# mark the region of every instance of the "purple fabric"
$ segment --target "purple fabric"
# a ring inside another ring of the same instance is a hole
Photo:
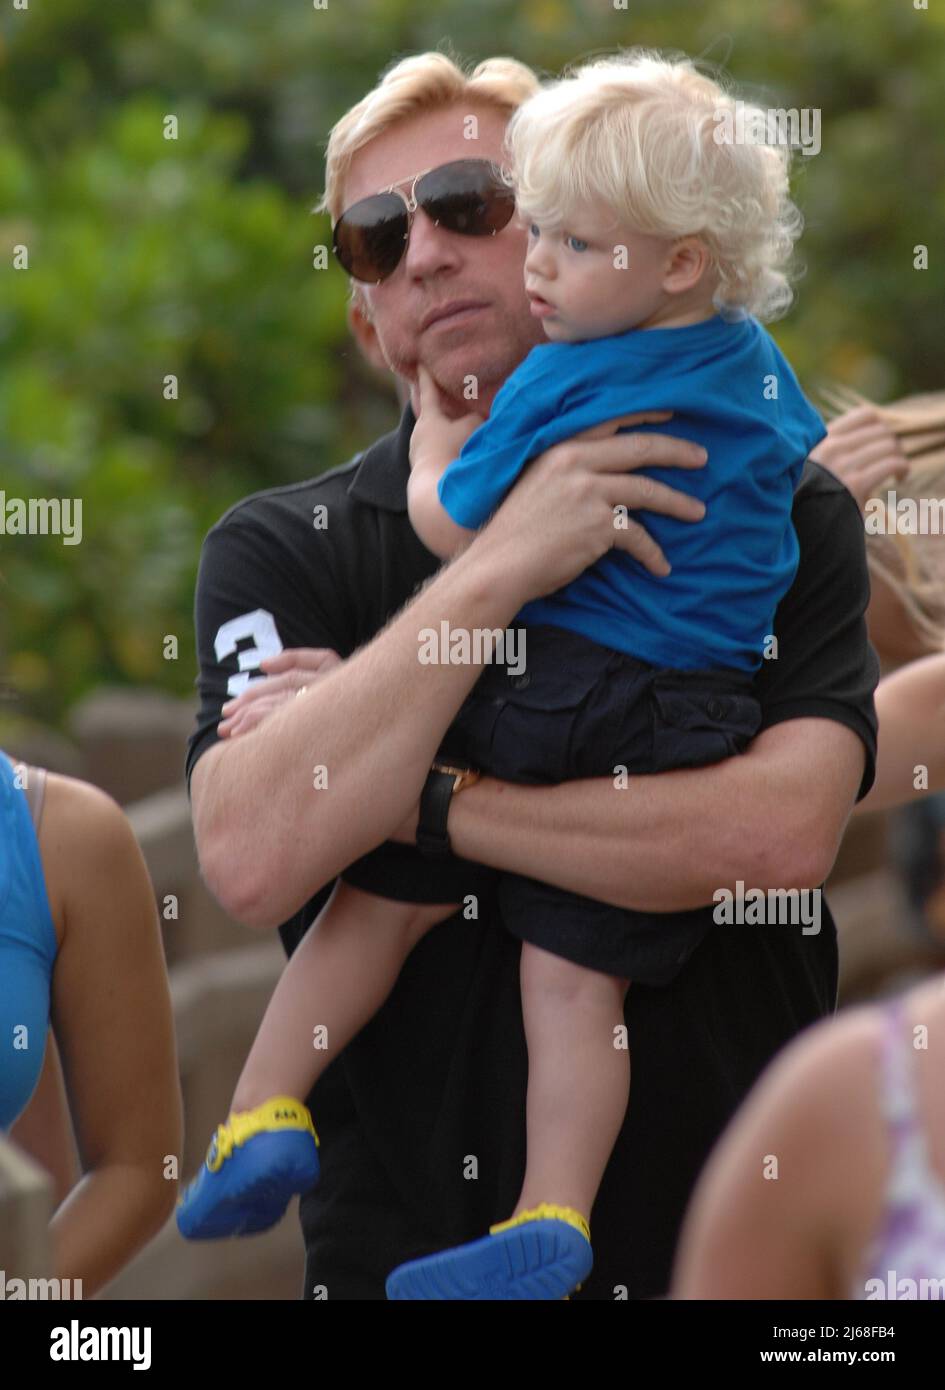
[[[850,1292],[853,1299],[945,1299],[945,1187],[932,1168],[918,1106],[916,1060],[912,1034],[903,999],[899,998],[884,1008],[879,1077],[881,1108],[888,1128],[890,1157],[883,1217],[864,1264],[864,1280]]]

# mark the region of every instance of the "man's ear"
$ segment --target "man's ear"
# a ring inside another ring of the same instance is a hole
[[[391,370],[379,342],[374,324],[360,295],[357,295],[349,301],[347,312],[347,322],[360,350],[367,361],[386,377]]]
[[[697,236],[685,237],[674,243],[663,281],[663,291],[672,294],[681,294],[695,288],[709,268],[711,259],[707,248]]]

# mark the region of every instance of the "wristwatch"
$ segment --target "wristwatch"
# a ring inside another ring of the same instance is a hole
[[[416,834],[416,843],[422,854],[431,857],[442,857],[451,852],[451,845],[447,827],[449,808],[453,796],[464,788],[475,784],[482,776],[478,770],[457,767],[434,762],[429,773],[420,798],[419,819]]]

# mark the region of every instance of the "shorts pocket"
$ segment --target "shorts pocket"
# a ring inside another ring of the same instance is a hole
[[[540,659],[528,660],[525,671],[517,675],[498,669],[477,691],[477,697],[491,700],[495,713],[490,761],[493,774],[515,782],[554,783],[568,780],[575,724],[582,710],[617,660],[612,650],[588,646],[581,653],[580,662],[568,659],[568,652],[563,650],[559,660],[548,661],[549,651],[543,651]]]
[[[654,770],[704,765],[723,760],[743,751],[758,730],[761,720],[760,704],[753,694],[729,689],[714,689],[691,680],[660,676],[653,681],[652,692]]]

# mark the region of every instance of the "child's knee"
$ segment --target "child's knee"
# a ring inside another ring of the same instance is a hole
[[[609,1005],[622,1002],[629,982],[565,959],[528,943],[523,943],[522,952],[523,987],[529,991],[536,990],[548,995],[553,995],[565,1002],[599,1002]]]
[[[377,926],[379,930],[399,931],[410,940],[418,939],[433,926],[444,920],[457,910],[457,904],[434,904],[402,901],[381,896],[353,886],[342,880],[336,890],[335,909],[338,914],[356,914],[364,922]]]
[[[526,941],[522,943],[521,970],[523,988],[567,992],[575,989],[586,968]]]

